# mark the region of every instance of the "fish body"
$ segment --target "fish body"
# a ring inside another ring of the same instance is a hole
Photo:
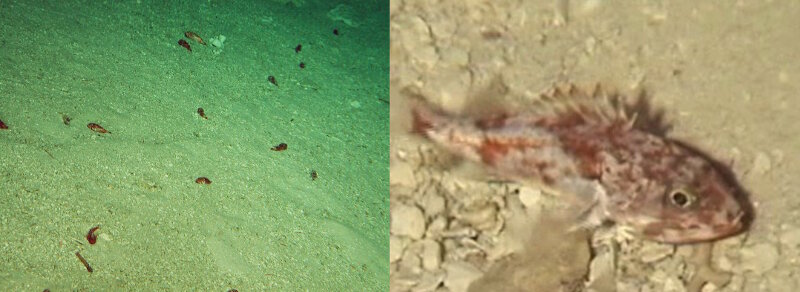
[[[189,31],[185,32],[185,37],[186,37],[195,41],[203,45],[207,45],[206,44],[202,38],[197,34],[193,32]]]
[[[191,52],[192,51],[191,47],[187,41],[182,39],[178,41],[178,44],[186,49]]]
[[[94,123],[89,123],[88,125],[87,123],[87,128],[97,133],[106,134],[111,132],[108,131],[98,124]]]
[[[515,112],[503,111],[490,116],[472,117],[447,114],[424,102],[416,102],[412,110],[414,131],[453,153],[486,166],[492,173],[506,179],[522,181],[534,181],[584,202],[589,202],[585,220],[593,225],[609,220],[627,227],[644,238],[667,243],[688,243],[712,240],[738,233],[743,229],[744,208],[738,196],[737,184],[721,173],[713,161],[684,143],[635,127],[635,119],[625,111],[617,96],[610,96],[598,88],[592,91],[583,91],[572,86],[565,89],[559,88],[546,95],[530,110]]]

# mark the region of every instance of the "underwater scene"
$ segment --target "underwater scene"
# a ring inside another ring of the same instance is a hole
[[[0,291],[385,291],[389,289],[389,160],[389,1],[325,1],[303,0],[245,1],[12,1],[0,1],[0,233]]]
[[[689,292],[800,291],[800,181],[796,178],[800,170],[800,61],[795,57],[799,51],[800,1],[663,1],[541,0],[453,1],[391,0],[390,5],[390,214],[390,291],[492,291],[633,292],[656,291]]]

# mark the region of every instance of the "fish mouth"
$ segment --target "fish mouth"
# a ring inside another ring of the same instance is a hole
[[[727,220],[722,222],[714,222],[707,224],[678,224],[674,227],[663,227],[652,239],[660,242],[674,244],[686,244],[704,242],[717,240],[729,237],[740,233],[744,228],[743,219],[746,213],[741,210]]]

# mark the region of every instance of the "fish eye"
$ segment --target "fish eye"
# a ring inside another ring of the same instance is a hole
[[[678,189],[673,191],[669,195],[669,199],[672,204],[681,208],[686,208],[690,207],[695,200],[695,196],[686,190],[684,189]]]

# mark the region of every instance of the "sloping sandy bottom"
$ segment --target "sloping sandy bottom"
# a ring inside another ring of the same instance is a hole
[[[800,45],[792,28],[800,26],[800,4],[792,2],[594,1],[482,1],[442,2],[392,1],[391,85],[392,89],[391,178],[392,232],[390,254],[392,291],[430,291],[444,287],[452,291],[796,291],[800,286],[798,278],[800,247],[800,186],[794,175],[800,171],[800,128],[795,120],[800,114],[799,84],[800,62],[793,57]],[[668,134],[700,148],[730,166],[755,206],[755,221],[747,233],[712,243],[676,246],[618,237],[614,234],[564,234],[565,225],[557,211],[563,202],[533,187],[511,183],[491,182],[455,166],[447,153],[408,133],[408,109],[402,106],[411,91],[452,112],[459,113],[477,96],[503,92],[497,99],[521,101],[533,99],[558,82],[590,86],[599,83],[631,96],[644,92],[655,107],[663,110],[673,129]]]
[[[354,285],[370,291],[387,290],[388,216],[388,105],[380,100],[388,98],[388,6],[371,3],[360,5],[350,3],[359,26],[350,26],[325,15],[338,3],[244,1],[110,1],[102,2],[3,1],[0,8],[0,117],[10,128],[0,133],[0,291],[84,290],[145,291],[157,290],[246,291],[350,290]],[[185,31],[194,31],[207,41],[225,35],[224,48],[204,46],[183,36]],[[90,245],[85,237],[90,228],[99,224],[97,244]],[[97,123],[111,132],[103,135],[86,128],[88,123]],[[94,270],[90,274],[75,255],[78,250]],[[187,39],[192,53],[177,44],[179,39]],[[199,176],[212,180],[210,185],[194,183]],[[280,143],[289,145],[286,151],[269,150]],[[208,120],[199,117],[197,108],[202,107]],[[278,86],[269,83],[268,75],[275,76]]]

